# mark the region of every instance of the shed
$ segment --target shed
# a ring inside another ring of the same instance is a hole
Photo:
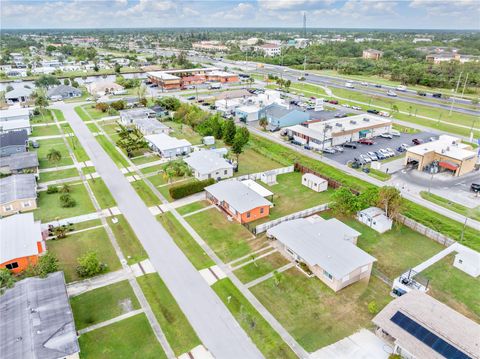
[[[393,221],[385,215],[384,211],[377,207],[371,207],[360,211],[357,214],[357,219],[371,228],[380,233],[384,233],[392,228]]]
[[[317,192],[322,192],[327,190],[328,188],[328,181],[322,178],[311,173],[306,173],[302,175],[302,185],[303,185]]]
[[[267,171],[262,173],[260,177],[260,180],[264,183],[268,185],[273,185],[277,183],[276,178],[277,174],[275,171],[271,170],[272,171]]]
[[[206,145],[213,145],[215,144],[215,140],[214,136],[204,136],[202,142]]]
[[[455,256],[453,265],[457,268],[468,274],[473,277],[477,278],[480,274],[480,253],[472,249],[462,246],[462,247]]]

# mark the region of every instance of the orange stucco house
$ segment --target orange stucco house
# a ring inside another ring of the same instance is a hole
[[[237,221],[240,223],[248,223],[269,216],[269,212],[270,208],[273,204],[241,182],[236,180],[225,180],[205,188],[207,200],[216,205]]]
[[[40,255],[46,251],[45,240],[47,235],[46,232],[42,232],[40,222],[34,220],[33,212],[15,215],[0,219],[0,268],[6,268],[16,274],[22,272],[30,266],[36,264]]]

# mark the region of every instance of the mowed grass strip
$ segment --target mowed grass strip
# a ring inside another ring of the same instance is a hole
[[[42,172],[40,174],[39,182],[48,182],[62,179],[73,178],[78,177],[79,180],[79,174],[77,169],[75,168],[70,168],[68,169],[60,169],[56,171]]]
[[[145,205],[149,207],[162,204],[161,203],[161,201],[145,182],[144,180],[136,180],[138,181],[130,182],[130,183],[134,189],[143,201],[144,201]]]
[[[268,274],[281,267],[286,265],[291,262],[286,259],[283,255],[278,252],[273,253],[268,255],[238,269],[233,272],[243,283],[248,283],[256,279]]]
[[[292,350],[281,338],[278,334],[263,317],[250,303],[241,293],[229,279],[226,278],[213,283],[212,288],[217,294],[255,344],[266,358],[276,358],[288,359],[298,358]]]
[[[178,246],[191,262],[196,269],[199,270],[213,266],[215,263],[173,215],[172,213],[168,212],[157,216],[156,218],[170,235]]]
[[[119,168],[125,168],[129,167],[129,163],[128,162],[123,156],[116,148],[114,144],[113,144],[103,135],[99,135],[95,137],[96,139],[105,151],[111,158]]]
[[[33,129],[31,136],[33,137],[52,136],[56,135],[60,135],[60,131],[55,123],[51,125],[45,126],[34,126]]]
[[[117,241],[121,249],[127,260],[128,264],[136,263],[148,258],[147,254],[135,233],[124,216],[123,215],[119,215],[114,218],[117,218],[118,222],[114,224],[109,218],[109,225],[112,230]]]
[[[90,116],[86,113],[82,107],[83,106],[78,106],[74,108],[74,110],[79,116],[83,121],[89,121],[91,120]]]
[[[200,340],[172,295],[157,273],[153,273],[136,278],[141,287],[170,345],[176,356],[188,352],[196,346],[201,344]]]
[[[138,301],[128,281],[126,280],[112,284],[83,293],[70,299],[70,303],[74,314],[75,324],[77,330],[82,329],[100,323],[118,316],[140,308]]]
[[[201,201],[199,201],[191,203],[181,207],[177,208],[177,212],[181,215],[183,216],[183,215],[197,211],[207,207],[211,205],[211,203],[205,200]]]
[[[429,201],[456,212],[470,218],[480,221],[480,205],[474,208],[470,208],[432,193],[425,191],[420,192],[421,197]]]
[[[116,206],[117,204],[104,182],[101,178],[95,178],[87,180],[101,208],[104,209],[110,208]]]
[[[81,335],[79,339],[80,349],[80,357],[86,359],[108,358],[123,359],[139,358],[146,359],[165,359],[167,358],[154,333],[145,315],[143,313]]]
[[[114,271],[120,269],[121,265],[104,228],[98,228],[69,235],[66,238],[48,241],[47,245],[47,249],[55,254],[59,261],[59,268],[65,272],[65,276],[67,283],[81,279],[76,272],[76,268],[78,265],[78,258],[91,251],[97,252],[99,260],[107,265],[107,271]]]

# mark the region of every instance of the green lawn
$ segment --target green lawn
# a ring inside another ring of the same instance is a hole
[[[102,147],[116,164],[119,168],[125,167],[125,168],[129,167],[129,163],[128,162],[116,148],[115,145],[110,142],[105,136],[101,135],[95,137]]]
[[[75,231],[79,230],[93,227],[102,225],[102,223],[100,219],[93,219],[91,220],[85,221],[77,223],[74,224],[73,227]]]
[[[234,221],[228,221],[224,213],[220,212],[215,208],[212,208],[187,217],[185,219],[209,245],[224,262],[228,262],[248,254],[253,250],[258,249],[265,243],[263,238],[247,241],[252,238],[253,234],[240,224]]]
[[[137,278],[138,281],[166,337],[176,356],[188,352],[195,347],[201,344],[200,340],[193,329],[172,295],[157,273],[152,273]]]
[[[148,207],[149,207],[161,204],[160,200],[147,185],[144,180],[138,180],[130,183],[137,193],[145,203]]]
[[[86,152],[82,146],[79,142],[76,136],[69,136],[68,135],[67,140],[74,154],[77,161],[82,162],[88,161],[90,159]],[[69,132],[73,134],[73,131]]]
[[[442,197],[426,191],[420,192],[421,197],[429,201],[451,210],[470,218],[480,221],[480,205],[474,208],[470,208]]]
[[[165,359],[167,358],[152,330],[149,322],[144,314],[139,314],[110,325],[81,335],[79,339],[80,349],[81,347],[80,357],[87,359],[109,358],[122,359],[140,358],[145,359]]]
[[[43,222],[49,222],[57,219],[68,218],[95,212],[95,209],[89,197],[86,189],[83,184],[70,185],[71,191],[71,195],[76,202],[76,206],[69,208],[61,208],[59,198],[62,193],[47,194],[44,190],[38,193],[37,203],[38,207],[34,212],[36,220],[40,220]]]
[[[247,283],[252,281],[265,275],[291,262],[278,252],[271,253],[267,256],[257,260],[234,271],[234,273],[243,283]]]
[[[262,172],[277,168],[284,167],[284,166],[276,161],[269,158],[255,151],[250,148],[246,148],[243,154],[240,155],[239,160],[238,172],[234,175],[239,176],[247,174]]]
[[[336,293],[324,284],[317,277],[308,278],[295,267],[279,274],[279,283],[273,277],[255,286],[251,290],[262,303],[304,348],[307,352],[312,352],[346,337],[363,328],[372,326],[371,321],[374,315],[369,312],[367,307],[369,302],[376,301],[379,310],[391,300],[389,293],[390,288],[378,279],[372,276],[369,283],[359,282],[349,286]]]
[[[211,205],[211,203],[206,200],[201,200],[203,201],[194,202],[176,209],[179,214],[183,216],[184,215],[189,213],[194,212],[207,207]]]
[[[148,174],[154,172],[159,172],[163,170],[164,166],[165,165],[155,165],[151,166],[140,169],[140,173],[141,172],[144,174]]]
[[[103,112],[95,108],[95,104],[86,104],[88,105],[83,105],[82,108],[91,119],[100,119],[104,117],[110,116],[111,115],[106,112]]]
[[[117,204],[104,182],[101,178],[96,178],[92,179],[88,179],[88,182],[101,208],[104,209],[110,208],[116,206]]]
[[[65,119],[64,115],[62,111],[58,109],[51,109],[50,111],[54,114],[57,120],[63,122],[61,121],[65,121]]]
[[[77,177],[79,178],[79,174],[77,169],[75,168],[68,168],[70,169],[65,169],[56,171],[46,172],[41,172],[40,175],[40,182],[47,182],[62,179]]]
[[[73,161],[70,156],[67,148],[62,138],[58,138],[56,139],[51,139],[41,140],[37,141],[39,145],[39,149],[36,149],[38,156],[39,161],[40,169],[45,168],[51,168],[64,166],[73,164]],[[52,163],[48,161],[47,157],[48,153],[51,149],[55,149],[60,152],[61,156],[61,160],[57,163]]]
[[[60,135],[60,131],[56,124],[52,124],[54,125],[42,126],[37,126],[33,127],[33,130],[31,135],[32,137],[49,136],[56,135]]]
[[[434,264],[420,274],[430,279],[428,293],[440,301],[475,321],[480,323],[480,277],[475,278],[456,268],[453,265],[455,254],[453,253]]]
[[[91,119],[87,113],[83,110],[82,106],[78,106],[74,108],[75,111],[83,121],[90,121]]]
[[[196,269],[199,270],[213,266],[215,264],[200,246],[177,220],[172,213],[168,212],[157,216],[157,219],[171,236],[176,244],[183,252],[191,262]]]
[[[44,112],[38,115],[35,115],[31,117],[31,122],[32,124],[43,123],[54,123],[54,120],[50,110],[46,109],[48,110],[42,111]]]
[[[53,240],[47,242],[47,249],[55,254],[59,261],[59,269],[64,271],[67,283],[81,279],[76,272],[76,268],[78,264],[77,259],[89,251],[96,251],[101,262],[106,263],[108,267],[108,271],[114,271],[120,269],[121,265],[111,244],[104,228],[98,228],[70,235],[63,239]]]
[[[138,301],[128,281],[125,280],[120,282],[112,284],[83,293],[70,299],[70,303],[73,311],[76,329],[78,330],[100,323],[118,316],[140,308]]]
[[[131,159],[131,160],[134,164],[139,165],[151,162],[157,161],[161,158],[155,153],[151,152],[148,150],[146,150],[147,155],[139,156]]]
[[[266,358],[275,358],[290,359],[297,358],[296,354],[292,351],[290,347],[283,341],[279,335],[241,293],[229,279],[226,278],[216,282],[212,286],[213,289],[224,303],[241,326]],[[302,322],[306,319],[302,317]]]
[[[96,172],[96,168],[93,166],[82,167],[82,173],[83,171],[84,175],[88,175],[89,174],[94,173]]]
[[[109,225],[112,230],[117,241],[121,249],[127,260],[128,264],[136,263],[148,258],[148,256],[139,240],[134,232],[128,222],[123,215],[117,215],[118,222],[114,224],[110,219],[108,219]]]
[[[162,122],[174,130],[168,135],[181,139],[185,139],[194,145],[201,144],[202,142],[202,136],[195,132],[190,126],[183,124],[171,121]]]

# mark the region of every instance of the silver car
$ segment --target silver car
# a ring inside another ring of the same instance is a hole
[[[370,163],[372,162],[371,158],[366,155],[362,154],[358,157],[365,163]]]
[[[378,159],[377,155],[373,152],[367,152],[368,158],[369,156],[372,161],[377,161]]]

